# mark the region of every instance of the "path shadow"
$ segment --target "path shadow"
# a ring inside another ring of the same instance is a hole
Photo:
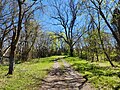
[[[70,67],[66,67],[62,68],[55,68],[49,71],[48,75],[49,75],[47,79],[42,79],[42,85],[41,83],[42,87],[41,85],[42,88],[47,88],[43,90],[51,90],[53,88],[58,88],[56,89],[60,90],[68,88],[68,90],[74,90],[78,89],[76,90],[80,89],[79,90],[83,88],[84,84],[88,81],[87,77],[83,77],[78,75],[75,76],[74,73],[72,76],[71,73],[72,71]],[[40,90],[42,90],[41,88]]]

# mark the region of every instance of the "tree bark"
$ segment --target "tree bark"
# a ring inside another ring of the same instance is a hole
[[[0,64],[4,63],[2,61],[2,55],[3,57],[2,52],[2,42],[0,40]]]
[[[70,49],[70,56],[73,57],[73,46],[71,46]]]
[[[3,64],[3,58],[2,53],[2,49],[0,49],[0,64]]]
[[[9,69],[7,75],[9,74],[13,74],[14,66],[14,58],[15,48],[16,48],[14,44],[15,43],[12,43],[11,48],[9,59]]]
[[[22,22],[22,2],[19,0],[18,1],[19,10],[18,21],[18,26],[16,31],[16,27],[14,28],[15,30],[13,30],[13,33],[11,45],[11,49],[9,59],[9,69],[7,75],[9,74],[13,74],[14,66],[14,56],[17,43],[19,39],[21,29],[23,28],[21,28]],[[24,2],[24,1],[23,0],[23,2]]]

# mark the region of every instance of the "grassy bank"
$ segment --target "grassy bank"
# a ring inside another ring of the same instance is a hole
[[[74,69],[80,73],[80,74],[84,75],[88,75],[87,77],[89,81],[90,82],[91,82],[94,87],[98,89],[96,90],[120,90],[120,69],[120,65],[119,64],[114,62],[114,64],[119,66],[119,67],[114,68],[110,66],[109,62],[105,61],[99,62],[94,62],[92,63],[88,61],[80,59],[76,57],[70,57],[66,58],[66,61],[68,61]]]
[[[15,67],[14,73],[13,75],[5,76],[5,74],[6,74],[8,70],[8,66],[0,66],[0,90],[38,90],[39,86],[41,82],[41,79],[45,77],[47,74],[47,70],[51,68],[53,64],[53,61],[51,60],[55,60],[53,59],[60,57],[58,56],[53,56],[51,57],[44,58],[38,59],[34,59],[29,62],[22,63],[20,64],[16,64]]]

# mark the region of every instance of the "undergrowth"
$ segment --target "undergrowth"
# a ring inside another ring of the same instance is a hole
[[[113,63],[119,67],[111,67],[109,63],[110,62],[105,61],[93,62],[88,61],[75,57],[69,57],[65,59],[67,60],[65,61],[68,61],[74,69],[84,76],[85,75],[87,75],[88,80],[90,81],[97,90],[120,90],[120,65],[117,63],[115,62]]]
[[[47,75],[47,71],[52,67],[53,63],[53,61],[54,59],[60,57],[58,56],[54,56],[50,57],[37,59],[34,59],[28,62],[23,63],[19,64],[16,64],[15,66],[14,73],[13,75],[5,76],[5,74],[6,74],[8,70],[8,66],[2,66],[1,64],[0,69],[0,90],[38,90],[39,86],[40,86],[41,80],[42,79]]]

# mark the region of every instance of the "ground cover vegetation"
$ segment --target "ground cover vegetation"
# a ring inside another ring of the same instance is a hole
[[[94,62],[87,61],[83,59],[81,59],[77,57],[69,57],[64,59],[69,62],[73,68],[74,69],[80,73],[84,76],[87,77],[89,82],[92,83],[93,86],[98,90],[98,89],[103,90],[119,90],[120,88],[120,66],[119,63],[114,62],[115,65],[119,65],[119,67],[114,68],[112,67],[111,66],[108,61],[104,61]]]
[[[58,0],[15,0],[0,0],[0,77],[0,81],[2,88],[10,88],[14,84],[15,88],[18,88],[20,84],[24,83],[28,81],[29,72],[31,79],[34,72],[37,75],[34,77],[42,78],[47,72],[40,73],[42,69],[51,67],[51,65],[55,61],[49,62],[49,58],[45,58],[46,62],[42,62],[43,58],[44,57],[48,57],[52,56],[57,55],[71,56],[70,60],[65,59],[71,63],[72,67],[79,72],[86,75],[88,74],[88,80],[93,83],[96,88],[109,88],[116,89],[120,88],[119,84],[119,76],[120,68],[119,70],[120,62],[120,0]],[[13,84],[8,83],[13,80]],[[29,84],[34,82],[34,80],[28,83]],[[16,82],[21,83],[17,85],[16,86]],[[81,59],[75,58],[71,58],[74,57],[78,57]],[[27,70],[27,74],[23,69]],[[107,81],[110,84],[106,85]],[[20,81],[21,75],[23,77]],[[41,60],[36,58],[42,58]],[[22,79],[25,77],[27,79]],[[25,85],[25,86],[26,88],[27,83]]]
[[[52,68],[53,64],[53,60],[54,60],[60,56],[53,56],[51,57],[36,59],[34,59],[30,61],[22,63],[23,64],[16,64],[15,66],[14,75],[10,75],[6,76],[5,75],[7,71],[8,67],[7,65],[2,66],[1,64],[0,66],[0,89],[3,90],[31,90],[35,89],[33,90],[38,90],[40,85],[43,78],[45,78],[49,70]]]

